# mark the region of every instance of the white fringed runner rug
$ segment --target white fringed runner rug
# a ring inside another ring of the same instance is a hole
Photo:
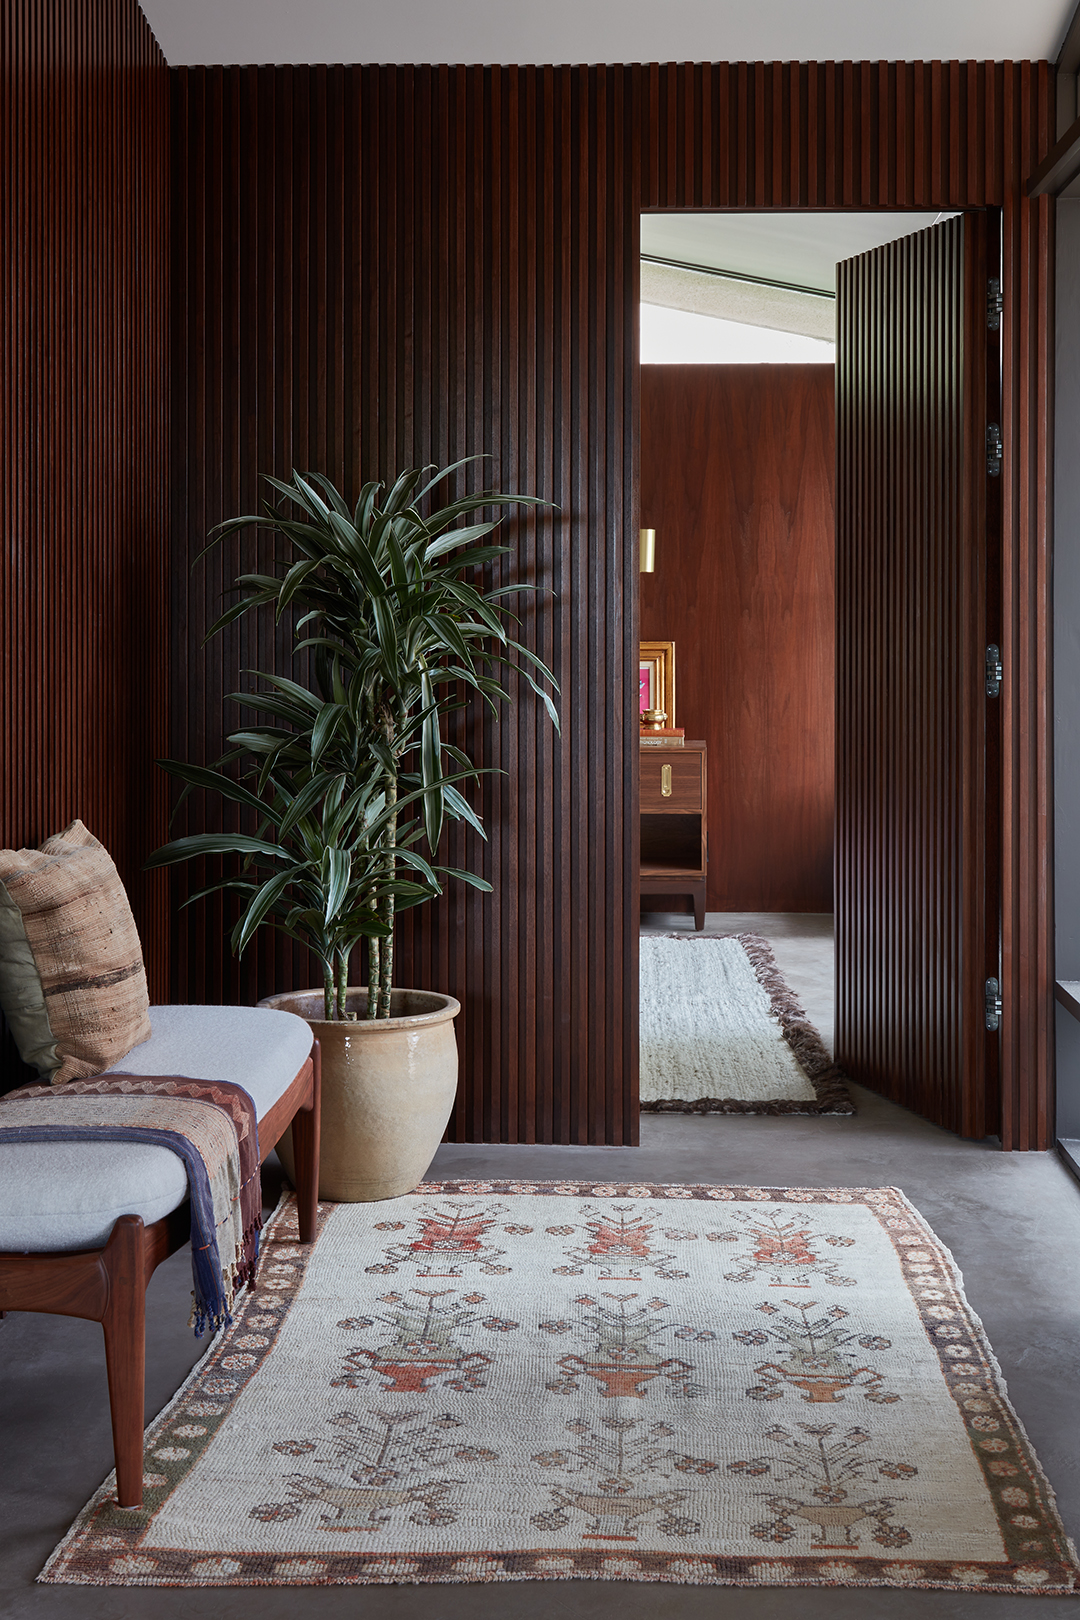
[[[692,1113],[851,1114],[855,1110],[844,1078],[795,995],[780,973],[767,939],[749,933],[729,936],[642,935],[640,941],[640,1101],[644,1111]]]
[[[265,1232],[265,1255],[255,1290],[147,1436],[145,1508],[119,1510],[110,1478],[91,1501],[39,1577],[46,1582],[128,1586],[229,1586],[605,1579],[700,1585],[890,1587],[1058,1594],[1074,1591],[1079,1570],[1050,1489],[1006,1395],[998,1368],[948,1253],[899,1191],[493,1182],[434,1182],[389,1203],[322,1206],[320,1239],[310,1252],[298,1246],[294,1200],[284,1201]]]

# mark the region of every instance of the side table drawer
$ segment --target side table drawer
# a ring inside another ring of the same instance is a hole
[[[672,749],[642,749],[640,755],[640,808],[642,813],[702,813],[702,753]]]

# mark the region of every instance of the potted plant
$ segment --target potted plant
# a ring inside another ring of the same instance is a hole
[[[507,632],[513,595],[535,587],[520,583],[485,590],[474,573],[511,548],[486,542],[502,518],[465,522],[486,510],[541,502],[484,489],[424,515],[422,505],[461,462],[425,482],[425,469],[408,469],[391,486],[367,482],[352,509],[324,476],[294,474],[290,483],[269,479],[280,502],[219,526],[217,539],[249,526],[269,530],[283,543],[272,572],[241,575],[237,596],[209,633],[262,606],[294,617],[294,651],[309,653],[310,687],[275,674],[234,701],[272,717],[230,735],[228,752],[210,768],[163,760],[186,787],[211,789],[249,813],[254,830],[182,837],[156,851],[148,864],[161,866],[201,855],[241,856],[242,867],[212,886],[238,892],[243,904],[230,941],[239,955],[259,926],[275,926],[310,947],[322,965],[323,987],[269,997],[264,1004],[298,1012],[312,1023],[323,1047],[323,1197],[351,1200],[392,1197],[416,1185],[433,1156],[453,1106],[458,1071],[453,1019],[461,1008],[451,996],[393,987],[393,929],[397,911],[439,895],[448,876],[490,891],[482,877],[434,861],[446,817],[464,820],[483,836],[482,819],[461,790],[484,774],[446,735],[447,717],[477,695],[497,712],[509,670],[524,678],[559,724],[546,684],[558,691],[550,670]],[[368,984],[349,988],[349,961],[361,939],[368,945]]]

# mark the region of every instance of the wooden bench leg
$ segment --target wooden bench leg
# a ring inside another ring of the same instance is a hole
[[[108,1300],[102,1320],[104,1335],[119,1506],[135,1508],[142,1506],[145,1366],[145,1294],[144,1223],[138,1215],[123,1215],[117,1221],[102,1256],[109,1283]]]
[[[292,1121],[292,1137],[297,1186],[298,1230],[300,1243],[311,1243],[315,1240],[317,1217],[321,1107],[321,1048],[317,1039],[313,1044],[312,1102],[309,1108],[298,1110]]]

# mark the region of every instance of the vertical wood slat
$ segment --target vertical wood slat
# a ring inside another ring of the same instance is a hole
[[[170,980],[165,883],[140,871],[145,857],[165,834],[166,796],[153,762],[167,739],[169,397],[168,70],[142,14],[132,0],[103,0],[89,8],[55,0],[21,0],[0,9],[0,659],[0,844],[36,845],[78,816],[109,849],[129,890],[141,934],[153,998],[166,998]],[[6,1033],[0,1051],[0,1089],[22,1077]]]
[[[1049,204],[1021,199],[1021,179],[1053,140],[1051,70],[1044,64],[724,65],[560,69],[334,68],[339,96],[309,92],[316,69],[183,69],[174,73],[176,275],[192,296],[177,308],[176,352],[190,358],[191,375],[177,374],[173,689],[180,699],[172,747],[190,758],[213,757],[237,669],[271,657],[271,640],[244,628],[203,654],[197,647],[216,595],[238,564],[217,554],[189,586],[185,568],[211,524],[257,500],[256,473],[313,464],[348,482],[414,460],[492,450],[491,474],[547,493],[562,509],[521,524],[520,555],[555,593],[530,610],[526,632],[564,681],[565,738],[557,744],[525,710],[472,733],[487,765],[511,762],[515,776],[488,791],[493,837],[478,859],[498,890],[491,900],[460,896],[405,920],[401,974],[450,989],[463,998],[463,1087],[453,1129],[459,1138],[630,1141],[634,1133],[636,991],[632,695],[635,663],[636,275],[638,206],[1004,208],[1005,376],[1004,646],[1007,660],[1003,924],[1003,1132],[1010,1146],[1045,1146],[1049,1114],[1049,924],[1046,908],[1047,733],[1039,685],[1045,661],[1048,332],[1045,318]],[[288,949],[264,940],[239,975],[219,950],[220,920],[212,911],[177,922],[177,992],[211,1000],[284,988],[308,970]],[[304,284],[303,193],[314,182],[327,221],[326,266]],[[878,862],[875,881],[884,904],[895,880]],[[904,875],[933,903],[925,872]],[[241,477],[227,447],[239,434]]]

